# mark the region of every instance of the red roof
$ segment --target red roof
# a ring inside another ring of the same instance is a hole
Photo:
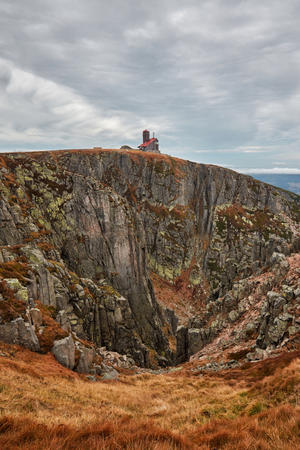
[[[147,141],[144,143],[138,146],[141,147],[146,147],[153,142],[156,142],[157,140],[156,138],[152,138],[148,141]]]

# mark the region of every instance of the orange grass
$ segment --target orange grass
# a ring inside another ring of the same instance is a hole
[[[15,319],[21,316],[25,316],[26,310],[26,303],[23,301],[15,298],[15,292],[10,288],[8,286],[5,280],[0,279],[0,293],[4,299],[0,301],[0,317],[3,322],[7,322]]]
[[[300,445],[298,433],[299,415],[298,400],[299,396],[300,364],[299,358],[286,360],[286,368],[277,360],[278,368],[268,372],[268,376],[259,376],[256,381],[249,377],[245,381],[234,373],[232,378],[215,375],[198,374],[188,369],[192,366],[188,365],[181,371],[161,375],[145,374],[129,376],[120,374],[120,381],[89,382],[86,378],[60,366],[51,354],[40,355],[18,347],[0,343],[0,379],[0,448],[29,448],[33,449],[48,448],[63,448],[170,449],[183,448],[266,449],[270,448],[291,449]],[[255,370],[256,362],[250,369]]]
[[[28,274],[30,270],[28,264],[17,259],[9,261],[1,263],[0,264],[0,277],[3,278],[16,278],[20,280],[21,281],[26,281],[26,277],[28,277]]]
[[[42,316],[42,320],[43,332],[41,333],[37,332],[38,339],[40,344],[40,348],[42,353],[46,353],[50,351],[53,346],[55,340],[59,340],[68,336],[68,333],[60,327],[58,323],[55,321],[51,315],[51,313],[56,313],[55,308],[48,306],[43,305],[39,300],[36,300],[36,305],[41,312]]]

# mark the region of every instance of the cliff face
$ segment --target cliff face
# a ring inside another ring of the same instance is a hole
[[[57,320],[67,328],[71,328],[79,337],[91,340],[97,344],[129,355],[140,365],[162,364],[175,361],[176,347],[175,338],[177,319],[171,311],[163,311],[156,298],[176,310],[175,298],[187,303],[193,313],[203,314],[208,304],[223,296],[233,287],[233,283],[254,273],[271,264],[271,256],[275,252],[287,255],[299,248],[299,197],[223,168],[197,164],[162,155],[122,150],[116,151],[94,150],[8,154],[3,154],[0,160],[0,276],[3,280],[18,279],[22,286],[13,292],[18,296],[23,288],[27,302],[41,300],[42,304],[53,306]],[[167,289],[176,291],[173,301],[166,302],[163,294]],[[187,345],[185,337],[179,341],[179,347]]]

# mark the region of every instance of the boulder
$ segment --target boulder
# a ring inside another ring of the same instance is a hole
[[[72,370],[74,368],[75,364],[75,345],[73,339],[71,335],[69,335],[69,336],[63,339],[54,341],[54,344],[51,350],[58,362],[63,365],[63,366]]]
[[[90,373],[93,360],[95,356],[95,351],[93,348],[89,348],[81,346],[79,347],[78,345],[77,349],[78,349],[80,353],[80,356],[79,361],[76,368],[76,371],[80,373],[86,373],[86,374]]]
[[[102,380],[113,380],[118,378],[119,374],[119,372],[111,366],[109,366],[103,363],[100,364],[102,365],[99,365],[95,366],[96,372],[96,374],[102,376]]]
[[[31,324],[25,323],[23,318],[20,317],[8,323],[0,325],[0,340],[7,343],[20,345],[25,347],[32,351],[40,351],[40,345],[34,330]]]
[[[203,348],[204,344],[203,339],[203,334],[202,336],[203,330],[201,329],[192,328],[188,330],[188,351],[189,355],[192,355],[199,351]]]

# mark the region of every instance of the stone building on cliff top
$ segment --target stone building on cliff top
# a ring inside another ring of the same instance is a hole
[[[148,130],[144,130],[143,133],[143,143],[137,147],[142,151],[149,152],[160,153],[159,148],[159,143],[158,139],[154,137],[154,132],[152,138],[150,138],[150,133]]]

